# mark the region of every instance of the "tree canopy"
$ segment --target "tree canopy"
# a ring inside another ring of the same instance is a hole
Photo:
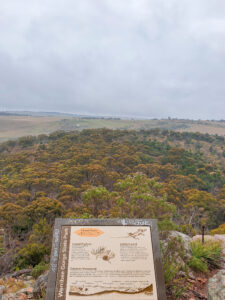
[[[157,218],[161,227],[174,228],[184,231],[198,231],[204,223],[209,231],[224,223],[225,199],[225,177],[224,138],[216,136],[205,135],[194,133],[182,133],[156,130],[142,131],[95,129],[78,132],[56,132],[49,135],[43,135],[36,137],[26,137],[0,144],[0,226],[6,229],[5,253],[13,253],[16,265],[25,266],[30,264],[34,265],[49,255],[49,251],[43,251],[44,247],[50,246],[50,239],[42,241],[42,231],[44,236],[49,232],[56,217],[91,218],[91,217],[104,218],[128,217],[133,218]],[[196,142],[201,143],[201,147],[196,146]]]

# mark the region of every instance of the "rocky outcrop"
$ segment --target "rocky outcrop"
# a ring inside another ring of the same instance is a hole
[[[177,259],[177,261],[183,265],[184,265],[184,261],[181,260],[188,260],[191,256],[191,251],[190,244],[192,240],[189,236],[180,232],[176,231],[169,231],[166,236],[161,237],[161,241],[162,249],[164,249],[164,250],[171,246],[174,240],[174,243],[177,245],[172,249],[173,251],[174,252],[170,253],[173,257]]]
[[[217,234],[213,236],[211,235],[205,235],[204,239],[205,239],[206,243],[208,241],[220,241],[222,244],[223,249],[222,252],[221,267],[223,268],[218,273],[208,280],[207,287],[207,299],[210,300],[224,300],[225,298],[225,234]],[[193,241],[201,240],[203,236],[199,235],[197,235],[193,237]]]
[[[37,299],[43,299],[46,291],[49,271],[46,272],[38,277],[36,280],[30,275],[31,271],[30,269],[25,269],[9,274],[5,275],[0,281],[0,300],[14,300]]]
[[[26,288],[22,289],[15,293],[11,293],[3,294],[2,299],[0,298],[2,300],[18,300],[33,299],[33,288],[31,287]]]
[[[218,273],[208,280],[207,289],[207,294],[208,300],[224,300],[225,298],[225,269],[221,270]]]
[[[32,270],[33,269],[23,269],[18,271],[17,271],[11,274],[6,275],[5,278],[11,277],[12,278],[17,278],[21,276],[22,274],[23,276],[31,274]]]
[[[29,272],[25,272],[22,269],[19,273],[15,274],[16,273],[6,275],[5,277],[0,280],[1,283],[0,288],[0,300],[18,300],[29,299],[33,299],[33,293],[34,277],[25,275],[30,273]]]
[[[42,295],[44,291],[45,291],[47,287],[48,277],[49,271],[48,271],[43,274],[39,276],[34,285],[33,292],[34,299],[39,299]]]
[[[185,234],[181,233],[177,231],[169,231],[171,232],[166,232],[162,235],[161,236],[160,240],[161,244],[162,256],[162,263],[166,265],[170,265],[171,270],[172,269],[176,269],[177,271],[177,275],[181,278],[185,278],[191,275],[191,271],[187,267],[188,261],[190,260],[191,256],[191,250],[190,248],[191,238]]]
[[[0,286],[0,300],[2,299],[2,296],[4,292],[5,288],[5,286],[1,285]]]

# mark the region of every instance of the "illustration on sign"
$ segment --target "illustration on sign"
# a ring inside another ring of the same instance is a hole
[[[101,247],[101,246],[95,250],[93,249],[91,253],[96,256],[96,259],[101,258],[102,260],[110,262],[110,260],[114,258],[115,256],[114,252],[110,251],[112,250],[107,250],[107,248],[105,247]]]
[[[114,237],[112,238],[127,238],[140,239],[140,237],[144,237],[145,236],[144,232],[148,230],[146,229],[142,229],[140,228],[138,229],[134,232],[127,232],[127,235],[126,236]]]

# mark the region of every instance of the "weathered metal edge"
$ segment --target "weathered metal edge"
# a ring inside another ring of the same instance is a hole
[[[161,300],[167,300],[166,293],[164,277],[161,260],[161,254],[159,236],[158,231],[157,220],[152,220],[153,223],[151,227],[152,243],[153,252],[153,256],[155,272],[157,289],[158,299]]]
[[[48,279],[47,291],[46,296],[46,300],[55,300],[55,290],[57,274],[58,260],[60,242],[61,232],[61,226],[67,226],[69,225],[74,226],[78,225],[85,226],[150,226],[151,228],[153,255],[155,271],[157,288],[157,294],[159,300],[167,300],[166,295],[164,279],[161,262],[160,244],[158,234],[157,223],[157,219],[70,219],[57,218],[55,221],[53,236],[51,256],[50,267]]]
[[[55,224],[57,224],[61,226],[72,225],[80,225],[84,226],[89,225],[95,226],[93,225],[104,226],[129,226],[127,225],[134,226],[149,226],[157,220],[153,219],[105,219],[73,219],[69,218],[65,219],[61,218],[56,218],[55,220]]]
[[[53,300],[55,297],[55,287],[57,274],[58,260],[59,254],[59,250],[61,235],[61,225],[59,221],[55,221],[55,223],[53,231],[52,248],[51,253],[50,267],[49,271],[47,288],[46,295],[46,300]]]

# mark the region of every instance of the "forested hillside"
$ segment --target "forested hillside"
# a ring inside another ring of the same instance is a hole
[[[225,201],[225,149],[223,137],[206,135],[194,133],[183,133],[155,130],[137,132],[102,129],[97,129],[78,132],[55,132],[49,135],[30,136],[0,144],[0,228],[4,228],[4,238],[0,245],[0,272],[5,272],[12,268],[23,268],[49,261],[52,225],[56,217],[89,218],[158,218],[160,229],[175,229],[191,235],[199,231],[202,225],[209,231],[224,223]]]

